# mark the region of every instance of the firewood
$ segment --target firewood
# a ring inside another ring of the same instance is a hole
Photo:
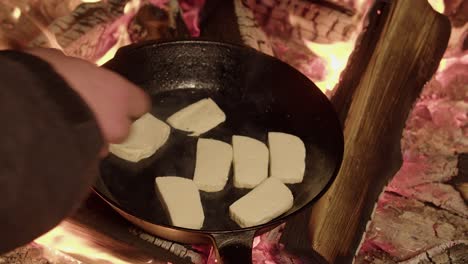
[[[405,1],[400,0],[390,3],[383,1],[376,1],[369,17],[370,21],[344,73],[336,94],[332,99],[343,121],[345,138],[345,151],[344,160],[340,171],[332,186],[313,208],[309,224],[312,247],[332,263],[343,263],[351,262],[375,203],[380,193],[401,164],[401,157],[399,143],[407,115],[424,84],[428,81],[435,71],[447,45],[450,32],[450,23],[446,18],[434,11],[425,0]],[[417,16],[413,13],[418,10]],[[301,245],[288,245],[292,247]]]
[[[241,0],[227,0],[223,1],[215,0],[208,0],[205,5],[202,12],[200,25],[201,29],[201,37],[207,39],[228,42],[241,45],[245,45],[270,55],[273,55],[273,53],[270,41],[266,35],[261,29],[256,20],[250,8],[245,5]]]
[[[237,22],[239,26],[239,32],[241,36],[242,40],[245,45],[249,46],[269,55],[273,55],[273,52],[270,41],[265,33],[261,29],[257,22],[251,9],[242,1],[238,1],[234,0],[234,7],[235,13],[237,17]]]
[[[355,16],[356,12],[337,8],[328,4],[330,2],[322,1],[315,2],[302,0],[257,1],[244,1],[242,2],[248,2],[247,6],[252,10],[260,26],[265,30],[267,34],[275,35],[284,39],[290,39],[295,38],[302,42],[303,39],[319,43],[330,43],[348,40],[357,29],[356,24],[359,15]]]
[[[168,5],[168,10],[161,9],[151,4],[146,4],[139,8],[138,12],[134,15],[130,14],[124,14],[124,8],[126,1],[119,0],[79,5],[73,12],[66,16],[59,18],[42,30],[43,34],[31,41],[30,46],[52,47],[63,49],[65,54],[93,61],[95,61],[103,56],[103,52],[108,51],[114,43],[113,40],[115,35],[122,37],[121,33],[117,32],[122,25],[129,34],[127,43],[153,39],[164,39],[187,36],[188,34],[184,24],[181,20],[178,6],[173,5],[174,0]],[[123,19],[123,16],[128,16]]]
[[[467,252],[468,241],[466,240],[468,227],[468,223],[465,218],[445,211],[431,205],[389,193],[384,193],[381,198],[377,206],[375,217],[369,227],[369,231],[365,240],[357,257],[357,263],[369,263],[365,261],[373,258],[382,259],[391,259],[396,262],[405,261],[404,264],[426,263],[422,261],[428,257],[433,259],[438,255],[441,259],[450,248],[460,244],[464,244],[464,252]],[[444,262],[433,262],[436,263],[446,263]]]
[[[122,3],[113,3],[116,1],[112,1],[107,4],[101,3],[85,4],[78,7],[71,13],[56,20],[50,24],[40,25],[44,28],[39,32],[43,32],[39,36],[31,41],[30,46],[51,47],[51,41],[50,36],[53,36],[62,49],[66,49],[70,45],[76,43],[76,41],[86,33],[90,33],[92,30],[101,32],[105,29],[98,27],[103,24],[109,23],[121,15],[124,7]],[[97,43],[93,43],[90,45],[88,42],[88,46],[97,45]],[[96,42],[99,40],[93,40]]]
[[[464,264],[468,262],[468,242],[462,241],[455,242],[451,242],[438,246],[427,251],[409,260],[399,263],[402,264],[436,264],[441,263],[460,264]]]

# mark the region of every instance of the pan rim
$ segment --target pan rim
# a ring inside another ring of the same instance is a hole
[[[102,199],[107,203],[132,216],[154,225],[181,231],[203,235],[228,234],[246,232],[250,231],[266,229],[279,225],[287,221],[287,220],[308,209],[320,199],[333,183],[337,176],[342,164],[344,152],[344,138],[342,126],[337,113],[330,100],[318,88],[313,82],[297,69],[273,56],[261,52],[247,46],[228,42],[215,41],[204,39],[200,39],[180,38],[182,39],[162,40],[150,40],[128,45],[121,48],[112,59],[101,67],[106,67],[107,64],[119,56],[128,55],[140,49],[147,48],[151,46],[155,46],[160,47],[170,45],[179,45],[183,44],[192,45],[210,45],[223,46],[229,48],[246,50],[259,56],[266,57],[286,66],[305,78],[316,89],[320,91],[320,95],[327,101],[336,117],[334,121],[338,129],[339,139],[339,143],[337,161],[333,172],[329,180],[318,194],[304,205],[292,212],[278,217],[266,223],[249,227],[226,230],[209,230],[193,229],[164,224],[156,224],[143,217],[137,216],[130,212],[98,190],[94,184],[91,189]]]

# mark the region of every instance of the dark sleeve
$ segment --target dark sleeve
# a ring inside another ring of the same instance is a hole
[[[33,56],[18,52],[2,51],[0,55],[0,226],[0,252],[5,252],[32,240],[55,226],[73,210],[86,195],[97,174],[98,153],[103,144],[101,135],[93,115],[84,102],[48,64]]]

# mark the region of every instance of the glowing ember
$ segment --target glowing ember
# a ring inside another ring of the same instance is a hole
[[[353,50],[355,45],[355,38],[354,38],[346,42],[338,42],[331,44],[320,44],[304,40],[305,43],[309,49],[323,59],[326,70],[326,74],[323,80],[319,81],[315,81],[315,83],[322,91],[331,90],[339,83],[340,77],[341,72],[344,70],[347,64],[349,57]]]
[[[34,241],[35,243],[52,250],[57,250],[61,252],[75,256],[83,256],[88,259],[90,259],[99,263],[128,264],[132,264],[105,252],[102,248],[98,248],[91,243],[89,239],[86,239],[86,234],[81,234],[72,228],[70,224],[66,222],[62,222],[61,224],[49,232]]]

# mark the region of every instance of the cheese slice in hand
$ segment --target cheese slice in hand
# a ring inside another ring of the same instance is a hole
[[[234,177],[234,186],[238,188],[254,188],[268,177],[268,173],[269,153],[268,149],[264,143],[258,140],[248,137],[236,135],[232,137],[233,151]]]
[[[167,123],[171,125],[173,128],[191,133],[190,136],[198,136],[212,129],[227,119],[224,113],[212,99],[206,98],[188,106],[170,116],[167,120]]]
[[[276,178],[268,178],[247,194],[232,204],[229,208],[230,218],[240,226],[244,228],[258,225],[266,223],[288,211],[293,205],[293,196],[289,188]]]
[[[204,221],[204,213],[199,192],[194,182],[190,179],[172,176],[168,176],[164,177],[156,177],[155,181],[156,193],[163,204],[168,214],[172,224],[175,226],[193,229],[201,229]]]
[[[231,145],[221,141],[210,139],[199,139],[197,143],[196,159],[196,163],[194,177],[193,179],[198,188],[203,191],[210,192],[214,192],[221,191],[226,184],[231,166],[233,153]]]
[[[167,124],[148,113],[147,113],[134,122],[131,126],[129,135],[123,143],[117,144],[111,144],[109,147],[109,151],[120,158],[133,162],[137,162],[153,155],[159,148],[165,144],[169,137],[171,128]]]
[[[302,140],[298,137],[290,134],[275,132],[268,133],[268,138],[270,154],[270,177],[277,178],[281,180],[284,183],[290,184],[302,182],[304,176],[305,168],[306,149]]]

